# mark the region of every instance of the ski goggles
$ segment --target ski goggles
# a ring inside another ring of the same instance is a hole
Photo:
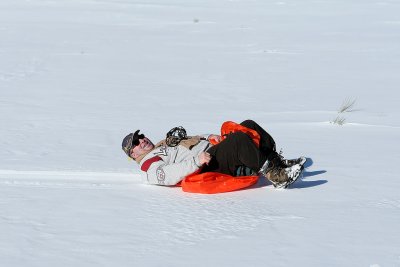
[[[129,157],[130,157],[131,151],[132,149],[140,144],[140,140],[138,139],[144,139],[145,137],[145,135],[143,134],[139,134],[140,130],[138,130],[134,133],[131,133],[126,136],[123,141],[122,148],[127,155]]]

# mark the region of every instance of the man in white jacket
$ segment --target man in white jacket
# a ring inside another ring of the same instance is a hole
[[[271,136],[255,122],[251,120],[245,120],[241,125],[254,130],[258,132],[260,136],[260,145],[256,146],[252,140],[247,134],[240,132],[231,133],[222,141],[214,146],[208,141],[212,139],[220,141],[221,137],[217,135],[210,135],[187,137],[185,132],[185,137],[179,138],[176,143],[168,142],[170,139],[163,140],[155,145],[143,134],[139,134],[139,130],[126,136],[122,143],[122,148],[127,155],[138,163],[142,172],[142,179],[145,183],[161,185],[175,185],[181,181],[188,175],[200,170],[202,172],[216,172],[228,174],[234,176],[246,174],[260,174],[265,176],[273,183],[275,187],[286,187],[297,179],[303,168],[304,160],[297,159],[292,161],[285,161],[281,156],[276,153],[275,142]],[[242,173],[237,173],[239,169]]]

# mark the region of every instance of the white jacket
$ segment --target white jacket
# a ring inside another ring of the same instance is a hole
[[[174,147],[162,146],[155,149],[149,153],[140,161],[139,165],[142,171],[141,175],[143,183],[162,185],[175,185],[184,179],[188,175],[196,171],[201,167],[198,156],[201,152],[205,151],[212,146],[207,140],[201,140],[200,142],[189,150],[189,149],[181,145]]]

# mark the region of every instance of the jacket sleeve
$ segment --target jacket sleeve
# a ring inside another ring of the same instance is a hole
[[[178,163],[168,164],[161,160],[156,162],[152,163],[149,169],[144,173],[145,177],[144,181],[150,184],[155,184],[168,186],[175,185],[184,179],[188,175],[198,170],[201,166],[199,162],[198,157],[193,157],[189,159]]]

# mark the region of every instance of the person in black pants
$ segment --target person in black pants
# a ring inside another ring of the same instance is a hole
[[[137,131],[129,134],[123,139],[122,148],[127,155],[138,163],[142,173],[142,180],[148,184],[169,185],[174,185],[183,180],[186,176],[198,171],[203,172],[216,172],[236,176],[255,174],[264,176],[268,179],[277,187],[285,187],[298,177],[302,169],[300,159],[289,161],[284,159],[277,153],[274,138],[253,120],[246,120],[240,124],[257,132],[260,137],[259,147],[254,143],[250,136],[240,131],[228,134],[223,141],[220,135],[188,136],[182,127],[176,127],[167,133],[167,138],[154,145],[149,138]],[[221,141],[215,145],[211,145],[210,139]]]

